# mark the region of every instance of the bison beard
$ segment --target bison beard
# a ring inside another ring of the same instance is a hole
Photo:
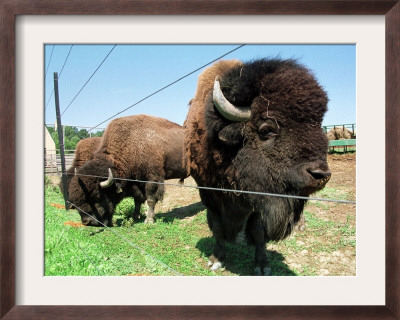
[[[291,195],[308,196],[324,187],[331,174],[326,161],[328,141],[321,128],[322,117],[326,111],[327,99],[326,94],[308,70],[291,60],[267,60],[263,59],[245,63],[235,60],[218,62],[200,74],[196,95],[192,100],[185,124],[185,153],[190,172],[198,184],[203,186]],[[219,269],[226,257],[225,241],[234,241],[240,232],[244,231],[248,242],[255,245],[256,274],[264,274],[268,272],[265,245],[267,241],[283,239],[289,235],[302,216],[305,201],[297,199],[226,192],[219,192],[202,189],[200,193],[202,201],[207,206],[207,219],[216,241],[214,252],[210,257],[209,267],[213,270]]]
[[[183,137],[183,127],[164,119],[143,115],[124,117],[114,120],[108,125],[100,144],[93,157],[77,170],[77,175],[71,178],[68,188],[70,201],[77,207],[83,224],[94,226],[111,226],[113,214],[116,205],[125,197],[133,197],[135,202],[135,209],[132,217],[136,220],[139,218],[141,205],[147,200],[149,208],[147,215],[146,222],[154,222],[154,207],[158,200],[162,199],[164,188],[162,184],[150,183],[154,182],[162,182],[166,179],[180,179],[181,181],[188,176],[187,170],[184,164],[182,151]],[[128,180],[152,181],[145,183],[133,182]],[[101,178],[108,176],[108,179]]]

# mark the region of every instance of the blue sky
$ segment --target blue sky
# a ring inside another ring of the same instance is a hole
[[[44,100],[45,104],[45,124],[54,124],[56,120],[55,106],[53,90],[54,86],[53,72],[59,72],[59,86],[60,106],[63,124],[76,126],[105,128],[111,119],[106,120],[167,85],[236,48],[240,44],[226,45],[131,45],[119,44],[109,53],[114,45],[86,45],[74,44],[71,50],[71,44],[56,45],[48,44],[44,46],[45,58],[44,64],[45,84]],[[327,91],[329,99],[328,109],[322,125],[347,124],[356,123],[356,45],[314,45],[246,45],[227,55],[222,59],[238,59],[244,61],[260,58],[277,57],[284,58],[294,58],[313,71],[319,82]],[[165,118],[182,125],[188,110],[188,103],[195,93],[198,75],[206,68],[201,69],[115,117],[119,117],[142,113]],[[110,54],[91,79],[87,82],[108,54]]]

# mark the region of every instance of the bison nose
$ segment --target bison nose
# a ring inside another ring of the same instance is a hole
[[[307,169],[308,173],[316,180],[324,180],[328,181],[330,178],[332,173],[331,172],[329,169],[325,171],[320,169]]]
[[[82,223],[83,225],[88,226],[90,222],[90,220],[86,219],[82,219]]]
[[[92,224],[92,219],[91,219],[88,217],[82,217],[82,218],[81,220],[83,225],[87,226],[91,226]]]

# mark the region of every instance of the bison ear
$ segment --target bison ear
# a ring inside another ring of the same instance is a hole
[[[122,193],[123,192],[122,187],[123,186],[119,183],[117,183],[115,184],[117,188],[116,193]]]
[[[244,127],[243,123],[233,123],[229,125],[228,125],[219,131],[218,136],[219,140],[226,144],[231,146],[236,145],[242,142],[243,141],[244,133],[243,131]]]

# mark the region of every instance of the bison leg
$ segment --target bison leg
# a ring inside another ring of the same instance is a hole
[[[134,198],[135,207],[133,212],[132,217],[134,220],[134,221],[138,221],[140,217],[140,212],[141,206],[144,202],[143,200],[136,198]]]
[[[299,221],[295,227],[295,231],[296,230],[300,232],[304,231],[306,228],[305,218],[304,214],[302,214]]]
[[[149,209],[147,213],[147,217],[145,221],[145,223],[153,223],[155,214],[154,209],[157,202],[162,199],[164,192],[164,184],[146,183],[146,186],[145,186],[147,202]],[[157,181],[162,182],[164,181],[160,178],[156,176],[151,176],[149,177],[150,181]]]
[[[207,209],[207,215],[208,221],[214,237],[216,241],[216,244],[214,248],[213,254],[209,257],[208,266],[212,271],[214,271],[222,267],[223,267],[223,261],[225,260],[226,256],[225,238],[223,229],[222,224],[218,218],[214,215],[210,209]]]
[[[144,194],[145,190],[140,188],[141,186],[142,185],[138,185],[134,184],[135,185],[131,185],[131,192],[128,194],[133,197],[135,206],[134,211],[132,215],[132,217],[136,222],[140,217],[140,212],[141,206],[146,200]],[[128,190],[129,190],[129,188],[125,188]]]
[[[155,213],[154,210],[156,202],[153,198],[149,198],[148,197],[147,202],[149,208],[147,212],[147,216],[145,222],[146,223],[154,223],[154,217]]]
[[[247,226],[248,230],[254,241],[255,247],[255,264],[256,266],[254,271],[255,275],[270,275],[271,269],[267,267],[267,258],[265,244],[265,239],[264,228],[262,224],[261,215],[260,213],[253,213],[249,218]]]

